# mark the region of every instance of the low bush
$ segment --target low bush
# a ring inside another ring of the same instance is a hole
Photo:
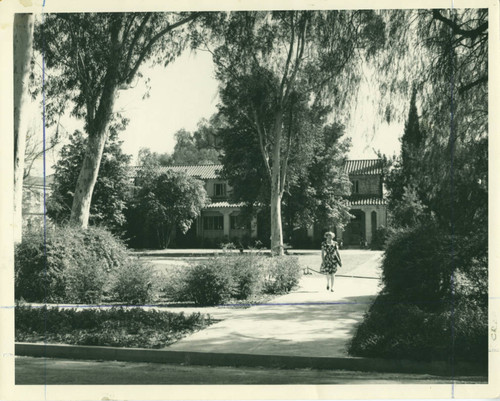
[[[91,227],[85,230],[69,227],[56,227],[47,230],[46,235],[41,231],[28,233],[23,237],[23,241],[15,248],[15,298],[36,302],[99,302],[106,291],[107,275],[124,265],[127,259],[127,251],[124,245],[111,234],[103,229]]]
[[[201,329],[213,323],[209,317],[205,318],[202,314],[196,313],[186,316],[182,313],[175,313],[137,308],[86,309],[79,311],[75,309],[40,308],[18,305],[15,312],[15,333],[16,341],[23,342],[43,342],[83,345],[154,348],[162,348],[176,341],[187,334]]]
[[[234,281],[228,265],[224,262],[226,258],[217,257],[213,257],[204,262],[194,265],[186,271],[184,282],[185,288],[184,293],[186,297],[193,301],[198,305],[215,305],[227,302],[231,297],[234,292]]]
[[[461,361],[482,362],[487,361],[488,345],[487,324],[488,320],[484,309],[464,303],[442,305],[440,309],[430,312],[414,304],[400,303],[386,294],[379,296],[366,315],[353,338],[349,347],[349,353],[355,356],[434,361]]]
[[[178,302],[193,302],[199,305],[216,305],[228,302],[232,299],[243,300],[251,299],[264,293],[271,294],[280,294],[288,292],[298,284],[301,272],[297,258],[286,256],[272,258],[255,253],[248,253],[244,254],[229,254],[213,257],[201,263],[184,268],[179,268],[164,279],[163,289],[166,295],[170,300]]]
[[[272,294],[282,294],[291,291],[299,282],[301,274],[300,266],[297,257],[287,256],[276,256],[266,260],[265,267],[265,277],[264,288],[265,292]]]
[[[230,270],[233,277],[234,287],[233,297],[239,300],[244,300],[249,299],[261,293],[263,286],[263,268],[264,264],[267,259],[259,255],[250,253],[250,254],[234,256],[227,258],[227,262],[230,267]]]
[[[119,269],[115,271],[112,278],[111,293],[113,298],[118,301],[129,304],[141,305],[150,302],[154,299],[156,293],[157,285],[155,274],[152,266],[144,262],[137,258],[130,260]]]
[[[79,263],[73,263],[68,265],[63,273],[65,284],[64,296],[58,301],[73,303],[83,303],[92,304],[101,302],[105,292],[108,288],[109,275],[104,260],[97,260],[84,254],[79,261]]]

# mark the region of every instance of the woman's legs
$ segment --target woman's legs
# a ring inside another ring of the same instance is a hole
[[[326,274],[327,282],[327,291],[329,288],[332,292],[333,291],[334,279],[334,274],[330,274],[328,273]]]

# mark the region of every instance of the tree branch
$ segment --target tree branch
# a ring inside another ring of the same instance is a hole
[[[264,161],[267,173],[268,173],[270,179],[272,179],[272,172],[269,163],[269,155],[266,148],[264,144],[264,135],[262,131],[262,127],[261,127],[257,111],[253,107],[253,111],[255,122],[254,120],[257,131],[259,139],[259,144],[260,148]]]
[[[198,18],[198,13],[191,13],[188,17],[176,22],[176,23],[169,25],[151,38],[147,45],[143,49],[139,57],[134,66],[126,76],[125,82],[130,83],[134,77],[145,58],[149,53],[154,44],[162,37],[169,32],[180,26],[181,26]]]
[[[446,25],[452,28],[453,33],[456,35],[462,35],[463,37],[474,38],[480,35],[488,29],[488,22],[484,22],[475,29],[467,30],[462,29],[460,26],[453,21],[443,16],[437,9],[433,9],[432,12],[433,18],[438,20],[442,22]]]
[[[140,26],[137,29],[135,33],[131,43],[128,50],[127,57],[125,64],[124,72],[126,73],[129,69],[133,51],[137,42],[139,38],[142,34],[147,23],[151,17],[151,13],[147,13],[141,22]],[[124,76],[121,78],[123,79],[126,77]]]
[[[475,86],[488,82],[488,76],[486,75],[470,83],[459,88],[459,94],[462,94]]]
[[[303,25],[301,25],[301,30],[299,38],[297,44],[297,51],[294,66],[294,68],[289,80],[289,84],[287,88],[283,98],[284,102],[286,102],[290,95],[291,88],[295,79],[301,64],[300,62],[303,56],[306,41],[305,36],[306,31],[307,27],[307,19],[303,20]]]
[[[289,44],[289,49],[286,61],[282,78],[280,86],[279,96],[280,102],[282,101],[285,84],[287,80],[288,75],[288,71],[293,51],[295,40],[295,31],[294,18],[294,14],[293,11],[290,17],[291,21],[291,36]]]

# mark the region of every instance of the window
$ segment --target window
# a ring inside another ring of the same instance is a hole
[[[218,183],[214,184],[214,196],[217,197],[222,197],[226,196],[226,184],[224,183]]]
[[[359,194],[359,181],[357,180],[353,180],[355,181],[352,181],[353,186],[352,191],[353,194]]]
[[[204,230],[223,230],[223,216],[204,216],[203,219],[203,226]]]
[[[236,216],[230,216],[230,228],[233,230],[249,230],[250,228],[250,223],[243,218],[243,217],[239,215],[234,215]]]

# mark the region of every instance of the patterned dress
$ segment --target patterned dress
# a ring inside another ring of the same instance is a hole
[[[337,272],[338,264],[339,266],[340,261],[338,257],[338,246],[337,242],[333,241],[333,243],[329,244],[325,241],[321,245],[324,256],[323,262],[321,266],[321,271],[328,274],[333,274]]]

